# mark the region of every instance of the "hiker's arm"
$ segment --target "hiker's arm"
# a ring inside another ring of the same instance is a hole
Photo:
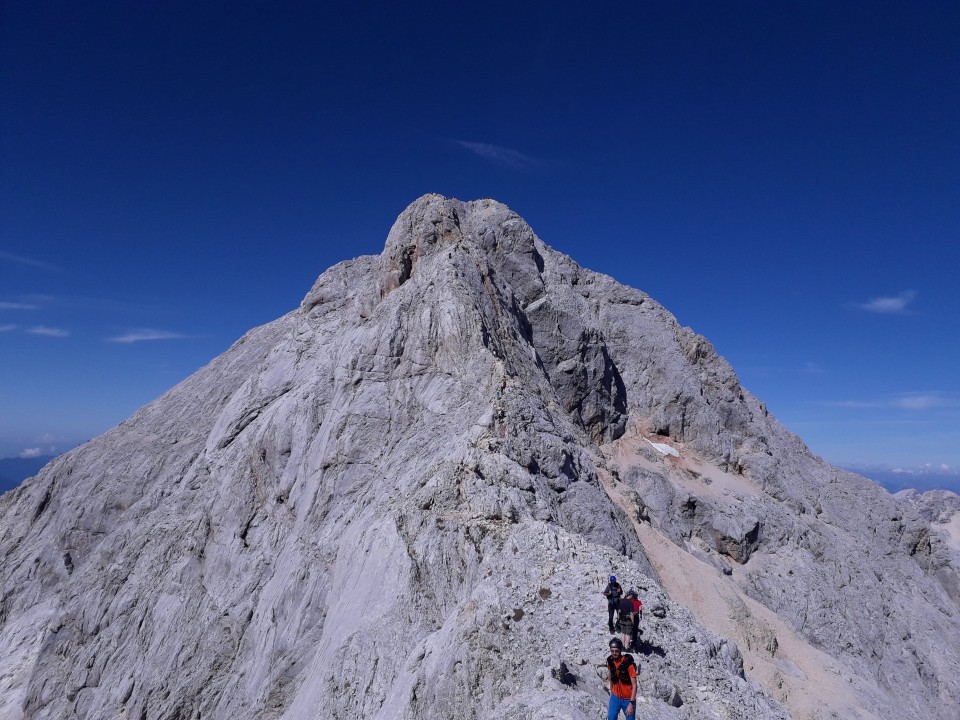
[[[631,693],[630,704],[635,707],[636,703],[637,689],[637,679],[634,674],[631,678]]]

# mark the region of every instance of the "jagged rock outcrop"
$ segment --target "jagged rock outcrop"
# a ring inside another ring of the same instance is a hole
[[[47,466],[38,476],[0,499],[0,719],[121,718],[180,720],[207,718],[594,718],[605,704],[606,613],[600,591],[611,570],[639,587],[647,609],[640,652],[640,716],[647,718],[954,718],[960,699],[960,604],[947,520],[823,462],[773,419],[706,340],[683,328],[649,296],[585,269],[543,244],[523,220],[492,199],[465,203],[428,194],[401,213],[381,255],[341,263],[323,274],[295,311],[244,336],[226,353],[111,431]]]

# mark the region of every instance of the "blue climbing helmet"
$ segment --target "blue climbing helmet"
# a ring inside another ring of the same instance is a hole
[[[617,579],[615,575],[611,575],[610,577],[610,581],[611,583],[616,582]]]

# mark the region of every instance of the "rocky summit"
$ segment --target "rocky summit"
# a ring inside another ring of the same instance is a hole
[[[605,717],[608,628],[603,588],[612,573],[645,604],[638,650],[639,719],[956,720],[960,715],[960,508],[954,496],[891,495],[872,482],[827,464],[775,420],[710,345],[645,294],[585,268],[545,245],[519,216],[492,199],[466,203],[429,194],[409,205],[390,230],[383,253],[338,264],[322,274],[296,310],[241,337],[228,351],[112,430],[49,464],[38,475],[0,498],[0,720],[403,719],[591,719]]]

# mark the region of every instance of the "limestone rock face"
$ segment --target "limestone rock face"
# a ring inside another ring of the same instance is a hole
[[[610,572],[639,590],[645,607],[639,646],[639,718],[954,718],[960,703],[960,588],[953,524],[957,506],[889,495],[869,481],[828,466],[772,418],[705,339],[682,327],[651,297],[584,268],[546,246],[520,217],[492,199],[466,203],[428,194],[400,214],[380,255],[341,263],[322,274],[296,311],[246,334],[226,353],[101,437],[52,462],[38,476],[0,499],[0,719],[133,718],[137,720],[266,719],[597,718],[605,709],[606,605],[600,593]]]

